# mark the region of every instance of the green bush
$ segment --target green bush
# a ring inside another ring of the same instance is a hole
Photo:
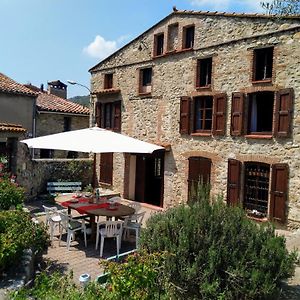
[[[56,300],[60,299],[71,300],[77,299],[84,300],[135,300],[144,300],[167,299],[164,284],[163,277],[160,271],[163,265],[165,258],[165,254],[160,254],[156,253],[149,255],[145,253],[136,254],[130,255],[124,263],[104,262],[105,270],[108,274],[107,281],[105,285],[94,282],[89,283],[84,289],[75,285],[72,277],[72,273],[68,275],[63,275],[57,272],[50,274],[43,272],[37,278],[33,287],[29,289],[25,287],[11,294],[9,298],[14,300],[37,299],[42,300],[47,299]]]
[[[23,252],[23,250],[31,248],[34,251],[40,251],[44,249],[48,244],[48,235],[45,226],[40,224],[35,224],[28,213],[21,211],[14,211],[11,210],[7,211],[0,211],[0,273],[19,263]]]
[[[0,179],[0,210],[7,210],[11,207],[17,207],[21,205],[23,203],[24,199],[24,189],[20,187],[15,183],[12,183],[10,179],[5,177],[1,178]]]
[[[296,253],[289,254],[285,246],[285,241],[283,237],[276,236],[272,224],[259,225],[246,218],[243,209],[228,207],[221,201],[217,201],[212,204],[203,196],[201,200],[188,206],[180,206],[155,215],[148,220],[146,229],[142,232],[141,245],[151,252],[166,251],[173,254],[166,259],[164,273],[173,287],[172,293],[176,299],[262,299],[273,298],[281,281],[293,275]]]

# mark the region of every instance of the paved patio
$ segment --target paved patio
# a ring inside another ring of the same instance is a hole
[[[100,258],[99,246],[97,252],[95,249],[95,241],[88,235],[87,248],[84,247],[83,234],[76,234],[76,239],[72,243],[69,251],[67,250],[66,243],[66,235],[64,235],[59,247],[58,232],[57,232],[51,245],[43,256],[45,260],[54,264],[56,268],[66,273],[72,270],[75,283],[79,283],[79,276],[84,273],[90,274],[92,280],[93,280],[104,271],[99,263],[103,259],[116,255],[116,241],[112,239],[105,239],[103,258]],[[45,222],[45,215],[43,211],[42,205],[51,206],[56,205],[59,209],[62,208],[57,202],[56,204],[41,200],[28,203],[27,207],[33,215],[35,215],[39,222]],[[135,239],[132,235],[128,240],[122,241],[120,253],[126,252],[135,249]],[[154,213],[161,210],[146,204],[141,204],[141,208],[139,212],[145,211],[146,212],[143,224],[145,227],[146,220]],[[59,202],[64,201],[70,198],[70,195],[59,197]],[[122,200],[122,204],[128,204],[132,201],[126,200]],[[76,212],[72,211],[73,216],[76,216]]]

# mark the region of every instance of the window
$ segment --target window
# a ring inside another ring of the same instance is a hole
[[[228,159],[228,166],[227,189],[227,203],[232,206],[239,205],[241,202],[250,216],[258,217],[260,218],[264,217],[281,222],[285,222],[286,218],[286,206],[288,187],[288,164],[275,164],[271,165],[260,162],[247,162],[243,163],[234,159]],[[241,179],[244,178],[244,183],[242,184]],[[240,189],[243,184],[244,189]]]
[[[210,183],[211,171],[211,164],[212,164],[210,159],[202,157],[189,157],[189,163],[188,182],[189,200],[194,200],[197,196],[199,185],[206,185]]]
[[[255,49],[254,51],[253,72],[253,81],[257,81],[270,80],[272,79],[273,59],[273,47],[268,47],[270,48]]]
[[[249,95],[248,110],[249,110],[248,121],[248,129],[247,134],[272,134],[273,117],[274,101],[274,92],[260,92],[258,93],[254,93]]]
[[[198,88],[205,87],[209,87],[211,86],[212,72],[212,57],[208,58],[202,59],[197,60],[197,74],[196,87]]]
[[[177,50],[178,44],[178,23],[174,24],[172,24],[168,26],[168,45],[167,43],[168,51],[170,52],[176,50]]]
[[[164,52],[164,34],[163,33],[155,35],[154,44],[154,56],[158,56],[163,54]]]
[[[96,122],[97,126],[103,128],[113,130],[117,132],[121,132],[121,101],[115,101],[113,102],[106,102],[108,103],[97,102],[95,107],[96,113]]]
[[[54,150],[48,149],[40,149],[40,158],[53,158],[54,156]]]
[[[113,153],[102,153],[100,159],[100,182],[103,183],[107,184],[112,185],[113,179]]]
[[[113,74],[111,73],[107,74],[104,74],[104,89],[112,89],[113,87]]]
[[[142,94],[151,93],[152,87],[152,68],[145,68],[140,70],[140,80],[139,93]]]
[[[64,117],[64,132],[72,130],[71,129],[71,117]]]
[[[240,136],[244,134],[253,135],[253,136],[258,135],[262,136],[265,135],[268,137],[272,135],[276,137],[289,137],[291,133],[291,127],[293,103],[293,89],[285,89],[275,92],[267,91],[248,94],[247,96],[243,93],[232,93],[231,128],[231,135],[236,136]]]
[[[211,131],[212,127],[213,107],[213,97],[207,96],[203,96],[205,97],[199,97],[195,98],[195,111],[194,128],[193,132],[198,132]]]
[[[183,30],[183,49],[189,49],[194,47],[194,41],[195,27],[194,25],[192,26],[184,27]]]
[[[216,94],[213,96],[200,96],[192,98],[188,97],[181,97],[180,110],[180,134],[200,133],[218,135],[225,135],[226,110],[227,94]]]

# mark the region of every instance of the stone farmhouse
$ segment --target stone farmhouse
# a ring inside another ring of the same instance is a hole
[[[114,130],[150,142],[164,146],[165,150],[152,155],[126,154],[102,154],[97,161],[98,181],[120,191],[126,198],[162,207],[168,207],[186,201],[191,196],[199,180],[210,183],[212,195],[221,194],[230,205],[241,204],[251,217],[262,221],[268,219],[296,226],[300,221],[300,22],[300,15],[280,18],[265,15],[187,11],[180,11],[174,8],[173,12],[129,43],[90,69],[94,106],[94,117],[98,126]]]

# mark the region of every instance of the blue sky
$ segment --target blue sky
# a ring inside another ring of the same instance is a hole
[[[126,0],[0,0],[0,35],[1,39],[0,54],[0,71],[20,83],[31,83],[38,86],[42,83],[46,86],[47,81],[59,79],[65,83],[67,78],[89,86],[90,75],[88,69],[116,50],[171,13],[174,5],[179,9],[212,11],[245,12],[262,12],[259,4],[261,0]],[[68,96],[84,95],[89,92],[82,87],[68,86]]]

